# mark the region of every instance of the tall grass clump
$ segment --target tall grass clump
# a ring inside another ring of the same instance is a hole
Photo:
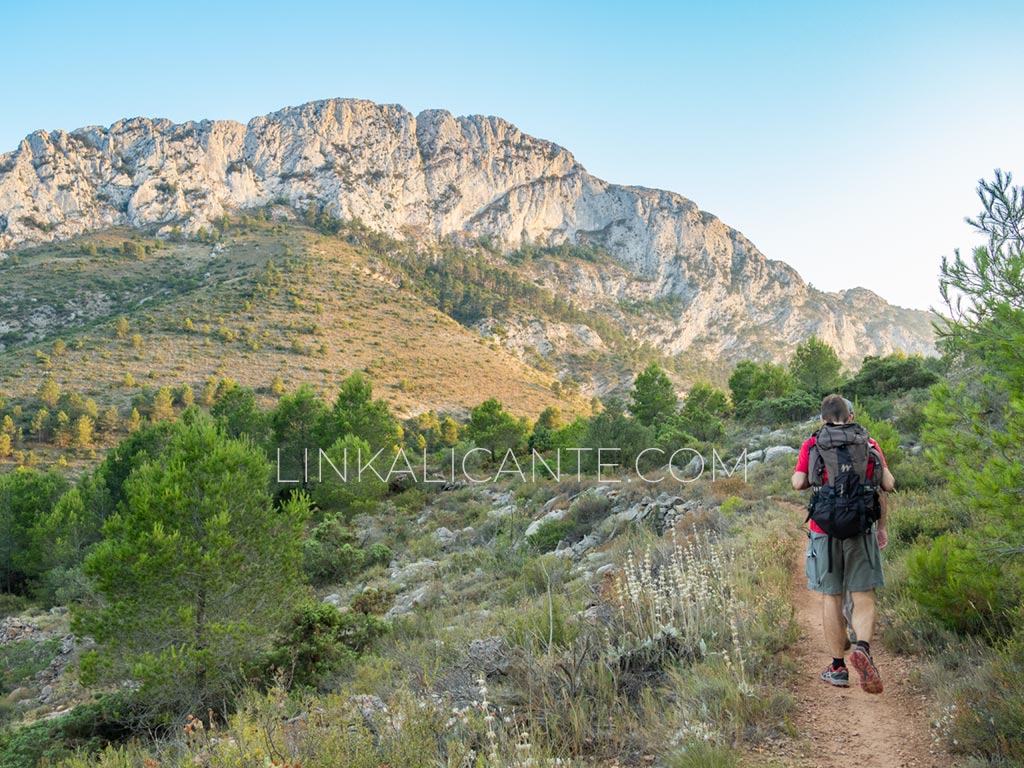
[[[695,529],[683,541],[673,528],[669,550],[648,548],[639,560],[630,552],[623,570],[615,586],[619,613],[611,627],[612,652],[623,669],[655,669],[675,660],[694,661],[713,653],[720,653],[734,669],[741,688],[748,689],[744,659],[744,642],[741,638],[742,607],[735,593],[735,552],[713,542],[709,533]]]
[[[686,536],[673,529],[669,541],[647,548],[641,558],[630,554],[615,587],[619,613],[609,628],[610,652],[618,668],[638,676],[637,684],[648,684],[664,673],[664,686],[677,702],[670,743],[714,745],[726,748],[786,729],[785,719],[792,702],[787,693],[777,690],[778,667],[773,655],[794,639],[793,613],[788,603],[788,571],[778,566],[790,544],[783,535],[770,531],[740,539],[718,540],[707,530],[694,529]]]

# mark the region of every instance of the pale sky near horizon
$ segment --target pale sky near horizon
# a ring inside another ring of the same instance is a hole
[[[355,97],[403,105],[415,113],[427,108],[502,116],[532,134],[567,147],[590,172],[609,181],[678,191],[749,237],[767,257],[788,262],[815,286],[832,291],[863,284],[897,305],[939,308],[937,279],[941,257],[982,243],[962,219],[979,211],[974,187],[998,167],[1024,177],[1024,71],[1018,53],[1024,29],[1024,4],[1017,2],[861,2],[856,4],[725,2],[546,3],[527,0],[511,6],[452,2],[391,4],[226,2],[126,3],[56,2],[7,4],[2,14],[0,155],[34,130],[106,125],[128,116],[240,120],[323,97]]]

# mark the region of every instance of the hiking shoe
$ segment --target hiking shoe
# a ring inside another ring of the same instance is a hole
[[[860,684],[865,693],[878,694],[883,691],[883,684],[876,666],[868,653],[858,646],[850,655],[850,663],[857,672],[860,678]]]
[[[821,680],[834,686],[839,687],[849,687],[849,675],[848,670],[845,666],[834,670],[830,663],[820,675]]]

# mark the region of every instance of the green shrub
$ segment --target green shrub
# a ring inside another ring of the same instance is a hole
[[[513,575],[514,579],[509,602],[514,602],[523,594],[533,596],[545,594],[551,585],[564,582],[567,572],[567,563],[563,560],[550,555],[541,555],[529,557],[516,563],[517,567]]]
[[[0,593],[0,618],[16,615],[28,608],[29,602],[25,596],[8,593]]]
[[[996,635],[1007,629],[1008,609],[1014,605],[1016,596],[1012,583],[998,563],[980,550],[975,543],[962,536],[942,535],[929,546],[921,546],[912,553],[909,563],[909,584],[917,600],[945,625],[957,631]]]
[[[960,531],[969,523],[969,516],[961,502],[939,486],[938,490],[929,493],[917,492],[899,492],[888,497],[889,511],[887,522],[890,541],[895,545],[909,545],[918,541],[929,542],[944,534]]]
[[[529,537],[529,543],[539,551],[543,553],[555,550],[560,542],[574,530],[575,524],[572,520],[548,520],[541,524],[533,535]]]
[[[355,532],[338,516],[330,516],[316,526],[303,544],[303,567],[310,579],[317,584],[346,581],[372,565],[389,563],[393,556],[392,550],[380,542],[366,549],[357,546]]]
[[[937,663],[944,664],[946,660],[942,655],[942,651],[954,647],[963,649],[962,637],[927,611],[906,585],[906,562],[902,560],[886,561],[886,574],[887,588],[880,593],[883,620],[878,623],[878,633],[883,637],[886,647],[896,653],[934,658]]]
[[[742,407],[737,408],[738,414],[749,421],[756,423],[774,424],[806,419],[818,412],[820,408],[821,399],[814,394],[803,392],[797,392],[763,400],[744,403]]]
[[[387,612],[393,605],[395,601],[395,594],[389,590],[370,588],[357,595],[352,602],[352,610],[366,614],[381,615]]]
[[[603,494],[591,493],[583,493],[571,505],[568,511],[568,517],[578,525],[589,528],[606,516],[612,505],[612,500]]]
[[[62,759],[72,757],[76,752],[87,753],[97,752],[110,743],[122,740],[129,736],[131,727],[138,720],[133,714],[129,696],[125,694],[105,695],[96,701],[84,703],[58,718],[36,722],[26,726],[0,733],[0,768],[34,768],[41,765],[53,765]]]
[[[895,473],[896,489],[900,491],[933,491],[937,488],[941,488],[947,485],[945,478],[938,476],[925,455],[919,454],[907,457],[898,463],[898,473]],[[887,460],[890,457],[886,453]]]
[[[743,499],[734,495],[729,495],[722,503],[720,507],[720,513],[724,518],[729,519],[738,514],[746,505]]]
[[[301,604],[289,623],[281,640],[270,656],[270,666],[287,672],[293,685],[314,687],[320,684],[326,676],[357,657],[375,640],[387,632],[389,625],[379,618],[357,611],[342,614],[334,605],[310,601]]]
[[[549,597],[541,594],[529,603],[519,605],[510,621],[508,636],[512,644],[532,653],[548,653],[555,649],[570,647],[579,635],[581,627],[568,619],[572,612],[565,596],[556,592]]]
[[[392,549],[383,543],[375,543],[366,549],[365,563],[364,567],[371,567],[375,565],[388,565],[391,561],[394,555]]]
[[[909,357],[902,353],[894,353],[884,357],[869,356],[865,358],[858,373],[846,386],[846,390],[851,396],[882,395],[889,397],[912,389],[925,388],[937,382],[939,377],[934,371],[935,361],[916,356]]]

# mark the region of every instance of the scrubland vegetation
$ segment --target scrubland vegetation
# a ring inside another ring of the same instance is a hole
[[[0,613],[8,616],[0,652],[0,766],[287,766],[734,765],[763,741],[792,734],[786,647],[794,641],[789,563],[801,530],[792,510],[788,460],[763,461],[765,447],[797,447],[813,428],[821,395],[838,390],[854,401],[858,419],[881,444],[898,483],[891,500],[886,589],[880,593],[881,642],[918,658],[916,683],[932,695],[940,738],[972,765],[1011,765],[1024,760],[1024,526],[1020,518],[1024,424],[1023,200],[1006,176],[980,188],[987,246],[942,266],[954,314],[939,327],[942,358],[870,357],[850,375],[826,343],[810,337],[785,366],[747,360],[734,368],[726,390],[698,381],[681,398],[661,363],[640,357],[630,396],[578,408],[579,401],[536,400],[535,419],[482,389],[470,413],[427,410],[404,418],[374,393],[374,366],[348,374],[329,394],[290,375],[254,387],[222,373],[139,390],[120,405],[46,375],[76,344],[56,341],[40,351],[38,385],[4,396],[0,459],[10,471],[0,477]],[[480,285],[458,312],[486,312],[504,289],[480,264],[456,263],[460,278],[414,261],[402,267],[442,311],[461,285]],[[256,352],[285,342],[289,335],[217,323],[207,314],[155,321]],[[760,455],[748,470],[711,478],[681,465],[656,485],[639,476],[666,475],[666,455],[683,446],[705,456]],[[346,455],[372,456],[384,476],[322,483],[305,472],[304,448],[342,467]],[[147,354],[135,315],[96,320],[120,356]],[[573,448],[584,449],[579,473],[528,475],[498,470]],[[390,243],[357,226],[336,224],[313,211],[308,216],[326,237],[347,237],[387,254]],[[250,300],[255,304],[288,293],[277,266],[267,263]],[[142,247],[109,254],[146,263],[159,249]],[[316,329],[292,333],[316,356]],[[316,318],[317,297],[289,295]],[[616,448],[611,468],[599,466],[599,447]],[[589,252],[548,254],[558,258],[603,258]],[[403,473],[400,454],[418,461]],[[125,370],[118,386],[134,390]]]

